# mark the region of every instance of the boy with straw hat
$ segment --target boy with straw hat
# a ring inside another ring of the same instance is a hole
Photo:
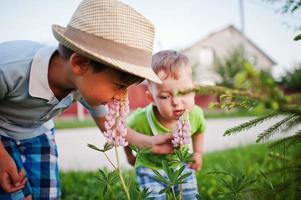
[[[80,101],[91,113],[100,129],[104,130],[104,117],[107,111],[105,105],[115,100],[119,100],[123,98],[129,85],[141,82],[144,78],[160,84],[160,80],[150,67],[154,35],[154,26],[140,14],[130,7],[116,0],[83,0],[74,13],[67,27],[62,27],[54,24],[52,28],[55,37],[59,42],[58,48],[47,47],[39,43],[28,41],[13,41],[0,44],[0,195],[0,199],[60,199],[60,188],[57,159],[57,151],[55,142],[53,125],[51,119],[69,107],[73,102]],[[149,146],[154,153],[170,153],[173,149],[168,143],[170,136],[147,136],[128,130],[126,138],[128,142],[140,146]]]

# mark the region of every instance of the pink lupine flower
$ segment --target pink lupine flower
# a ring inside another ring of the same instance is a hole
[[[106,117],[105,125],[106,131],[105,130],[104,135],[106,138],[106,142],[113,145],[118,146],[123,146],[123,147],[128,145],[128,142],[126,142],[125,137],[127,133],[126,122],[126,117],[128,116],[129,110],[129,104],[127,98],[124,98],[126,99],[121,101],[114,99],[112,103],[109,104],[109,111]]]
[[[177,147],[188,144],[189,143],[189,139],[191,134],[191,129],[189,121],[188,114],[185,112],[179,119],[176,123],[176,126],[174,130],[173,131],[173,137],[172,142],[174,147]]]

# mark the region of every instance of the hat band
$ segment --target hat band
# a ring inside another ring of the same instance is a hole
[[[79,30],[68,25],[64,34],[65,36],[79,44],[84,48],[83,50],[89,53],[94,56],[101,55],[107,57],[124,62],[136,65],[145,67],[149,67],[151,62],[151,52],[145,51],[144,50],[128,46],[124,44],[120,43],[107,39],[88,33]]]

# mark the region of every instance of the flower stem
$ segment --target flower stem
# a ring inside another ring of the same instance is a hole
[[[116,171],[117,168],[116,167],[110,159],[105,152],[103,152],[109,162],[113,167]]]
[[[173,187],[171,187],[173,198],[175,200],[177,200],[177,198]]]
[[[128,200],[130,200],[130,197],[128,189],[125,184],[122,174],[122,172],[120,168],[120,165],[118,152],[117,148],[115,145],[115,150],[117,163],[118,169],[117,167],[119,175],[119,176],[121,180],[123,188],[126,194]]]
[[[183,190],[182,185],[181,183],[179,186],[180,187],[179,196],[179,200],[182,200],[182,194]]]

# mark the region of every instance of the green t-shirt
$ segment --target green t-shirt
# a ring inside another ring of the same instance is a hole
[[[155,127],[157,134],[163,134],[172,132],[173,131],[163,126],[156,118],[154,112],[154,106],[155,105],[151,104],[146,107],[141,109],[138,109],[131,114],[128,118],[127,125],[132,129],[142,134],[149,135],[153,135],[152,131],[147,119],[147,112],[149,112]],[[163,159],[167,159],[172,155],[158,155],[150,153],[146,153],[139,156],[136,161],[136,167],[141,166],[148,167],[154,169],[158,169],[162,168],[162,163],[161,165]],[[203,112],[201,108],[195,105],[192,110],[189,114],[189,118],[191,127],[191,134],[202,134],[205,129],[205,122]]]

